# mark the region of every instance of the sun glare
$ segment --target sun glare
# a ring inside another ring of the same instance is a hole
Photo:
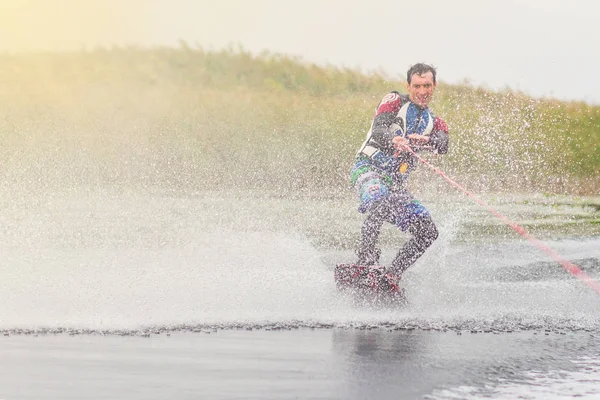
[[[106,46],[137,43],[144,35],[143,18],[134,18],[144,9],[142,0],[119,1],[115,0],[1,0],[0,5],[0,51],[25,52],[41,50],[50,51],[76,50],[93,46]]]

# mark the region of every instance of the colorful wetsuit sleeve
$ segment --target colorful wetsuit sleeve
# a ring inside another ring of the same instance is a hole
[[[439,154],[445,154],[448,152],[449,142],[449,133],[447,125],[441,118],[435,116],[434,126],[432,132],[430,136],[430,142],[432,146],[436,149]]]
[[[374,119],[372,129],[372,135],[370,140],[371,144],[375,144],[381,150],[385,153],[391,155],[394,151],[392,140],[394,133],[389,131],[389,126],[396,122],[396,116],[398,111],[402,105],[402,100],[400,94],[394,91],[384,97],[377,108]]]

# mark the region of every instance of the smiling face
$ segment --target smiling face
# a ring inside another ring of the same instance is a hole
[[[407,84],[407,88],[410,100],[414,103],[423,108],[427,106],[432,98],[435,89],[438,83],[434,81],[433,72],[426,72],[420,75],[416,73],[411,76],[410,83]]]

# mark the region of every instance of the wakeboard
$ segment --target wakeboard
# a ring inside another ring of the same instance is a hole
[[[335,266],[334,277],[337,289],[343,292],[349,293],[353,295],[355,299],[363,303],[382,305],[406,305],[407,303],[404,289],[399,284],[399,277],[391,273],[386,273],[384,267],[380,266],[365,266],[354,264],[339,264]]]

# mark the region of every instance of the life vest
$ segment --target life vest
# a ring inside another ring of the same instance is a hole
[[[407,100],[400,108],[396,114],[396,123],[392,124],[389,129],[397,136],[400,135],[404,137],[410,134],[419,134],[428,136],[432,133],[434,126],[434,118],[427,107],[424,109]],[[372,136],[373,121],[365,139],[356,156],[365,156],[373,160],[378,167],[386,169],[391,165],[395,164],[392,156],[388,154],[384,154],[371,140]]]
[[[400,108],[396,116],[400,123],[405,137],[409,134],[419,134],[428,136],[432,133],[434,125],[434,118],[430,113],[428,108],[424,109],[421,108],[409,101]]]

